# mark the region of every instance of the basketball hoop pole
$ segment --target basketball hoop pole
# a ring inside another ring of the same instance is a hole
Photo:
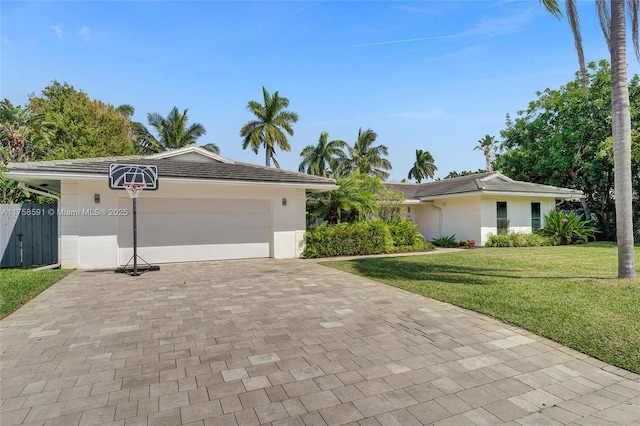
[[[137,197],[132,198],[133,202],[132,211],[133,209],[133,271],[132,276],[139,276],[137,265],[137,257],[138,259],[137,250]]]
[[[138,256],[137,221],[137,197],[143,190],[148,189],[153,191],[158,189],[158,174],[157,167],[153,165],[120,164],[114,163],[109,165],[109,189],[125,189],[132,200],[133,250],[133,254],[124,267],[116,269],[116,272],[123,273],[128,273],[132,271],[131,276],[138,276],[142,272],[159,270],[159,266],[153,266],[140,257],[140,259],[146,266],[139,268]],[[133,270],[127,268],[133,260]]]

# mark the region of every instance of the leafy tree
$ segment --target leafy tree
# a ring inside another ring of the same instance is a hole
[[[422,179],[433,178],[434,174],[437,169],[435,165],[433,156],[427,151],[423,151],[416,148],[416,160],[413,166],[410,170],[408,174],[408,179],[416,179],[417,183],[421,183]]]
[[[203,125],[196,123],[188,125],[188,110],[186,109],[181,113],[175,105],[166,118],[157,113],[148,113],[147,118],[150,127],[155,129],[158,137],[153,136],[145,126],[139,124],[135,126],[134,132],[137,138],[138,150],[143,154],[152,154],[180,148],[196,143],[198,138],[206,134],[206,130]]]
[[[248,102],[247,108],[251,113],[255,115],[256,119],[248,122],[240,129],[240,136],[244,137],[243,144],[243,150],[249,147],[257,154],[261,146],[265,148],[265,163],[268,168],[273,158],[277,168],[279,166],[275,160],[275,151],[276,147],[284,151],[290,151],[291,148],[286,136],[285,131],[288,135],[293,136],[294,132],[292,124],[298,121],[298,115],[294,112],[286,110],[289,105],[289,100],[284,97],[280,97],[277,90],[272,96],[263,85],[263,104],[252,100]]]
[[[361,127],[358,132],[358,136],[353,147],[349,147],[350,158],[345,162],[345,172],[375,176],[385,180],[389,175],[386,171],[392,168],[389,160],[383,157],[388,155],[388,148],[384,145],[373,146],[378,136],[373,130],[369,129],[363,131]]]
[[[482,139],[478,140],[478,145],[474,146],[474,150],[480,150],[484,154],[486,163],[486,171],[491,172],[493,171],[491,157],[491,151],[494,146],[496,142],[494,137],[487,134]]]
[[[633,196],[631,162],[631,118],[627,72],[626,22],[625,10],[628,3],[632,32],[632,36],[636,57],[640,60],[640,49],[638,35],[639,22],[638,15],[640,4],[639,0],[612,0],[609,4],[604,0],[596,0],[599,21],[610,52],[612,69],[611,94],[612,133],[615,169],[614,182],[615,192],[616,234],[618,250],[618,278],[636,278],[634,253],[633,224]],[[587,77],[576,5],[576,0],[566,0],[567,14],[573,34],[583,80],[586,86]],[[546,9],[559,19],[562,15],[557,0],[541,0]]]
[[[345,149],[349,147],[343,140],[336,140],[328,141],[329,134],[326,132],[322,132],[316,146],[312,145],[307,145],[302,151],[300,155],[302,159],[299,166],[299,171],[318,176],[328,177],[332,171],[335,172],[339,169],[346,159]]]
[[[607,61],[602,61],[597,65],[591,62],[587,66],[587,82],[585,87],[582,77],[577,74],[575,79],[556,90],[548,89],[538,93],[538,99],[531,102],[526,110],[520,111],[515,119],[507,116],[506,129],[501,132],[503,152],[496,158],[496,167],[507,175],[515,179],[572,188],[580,189],[586,194],[586,202],[604,239],[615,238],[615,225],[613,144],[603,145],[611,135],[611,72]],[[635,118],[640,118],[640,79],[634,75],[629,85],[631,105],[636,127],[640,122]],[[640,177],[634,176],[636,188],[640,188]]]
[[[129,155],[135,152],[131,136],[131,123],[129,119],[110,105],[97,100],[92,100],[85,92],[76,90],[72,85],[55,81],[44,89],[41,96],[30,96],[28,107],[35,116],[42,117],[43,122],[52,123],[52,134],[49,141],[45,138],[34,140],[34,151],[39,151],[43,159],[57,159],[80,158]]]

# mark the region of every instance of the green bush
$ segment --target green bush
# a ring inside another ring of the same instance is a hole
[[[332,226],[325,223],[306,233],[306,246],[302,256],[308,258],[375,254],[392,252],[393,246],[393,240],[386,223],[382,219],[369,222],[342,223]]]
[[[497,235],[491,234],[487,240],[486,247],[522,247],[545,246],[553,245],[553,242],[548,238],[537,234],[513,233],[501,234]]]
[[[452,235],[439,237],[432,240],[432,243],[436,246],[444,248],[454,248],[458,247],[458,241],[457,243],[455,234]]]
[[[423,240],[423,238],[417,227],[412,221],[396,219],[392,221],[387,222],[393,241],[394,246],[410,246]]]
[[[595,227],[591,225],[592,221],[583,221],[580,216],[573,213],[564,213],[560,211],[552,210],[544,217],[545,227],[539,231],[541,235],[551,238],[555,245],[562,245],[576,243],[587,243],[590,238],[595,240],[595,234],[597,231]]]
[[[306,232],[306,245],[302,257],[309,258],[362,255],[419,251],[425,251],[435,248],[432,244],[426,242],[413,222],[406,220],[387,221],[380,219],[368,222],[343,223],[336,225],[329,225],[325,222],[318,227]]]

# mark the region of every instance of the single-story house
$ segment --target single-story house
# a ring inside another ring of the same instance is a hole
[[[306,221],[306,191],[327,191],[337,188],[333,180],[300,173],[236,162],[194,145],[155,155],[15,163],[8,164],[7,177],[24,183],[37,191],[56,194],[58,199],[59,233],[59,257],[62,268],[114,268],[125,265],[132,258],[133,248],[132,202],[126,190],[109,189],[109,168],[112,163],[157,166],[159,188],[155,191],[142,191],[137,200],[137,244],[139,257],[152,264],[174,262],[248,258],[298,258],[303,250]]]
[[[476,245],[484,246],[490,235],[505,232],[517,232],[530,233],[544,227],[543,218],[550,211],[555,209],[557,200],[578,200],[584,197],[583,192],[576,190],[513,180],[498,172],[487,172],[420,184],[386,182],[387,187],[404,193],[406,210],[405,217],[413,221],[427,240],[455,234],[457,240],[475,240]]]

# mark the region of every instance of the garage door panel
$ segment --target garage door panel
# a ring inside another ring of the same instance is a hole
[[[168,229],[156,230],[146,229],[144,230],[138,229],[138,247],[156,246],[160,247],[167,246],[167,242],[170,241],[172,246],[185,245],[230,244],[263,243],[269,241],[269,232],[262,228],[246,229],[242,230],[234,229],[181,229],[172,228]],[[133,232],[130,230],[124,232],[119,241],[120,247],[133,247]]]
[[[168,223],[181,229],[203,229],[216,230],[232,228],[266,228],[270,226],[270,219],[267,213],[254,212],[250,213],[239,212],[233,213],[211,213],[213,214],[201,213],[142,213],[138,212],[137,223],[138,230],[164,231]],[[123,221],[120,227],[121,230],[127,229],[132,230],[133,226],[132,219]]]
[[[270,200],[231,200],[140,198],[137,203],[138,254],[147,262],[156,263],[266,257],[270,256],[271,225]],[[131,258],[133,242],[132,219],[130,215],[120,217],[118,239],[120,264],[124,264]],[[120,208],[131,208],[131,199],[121,198],[119,202]]]

